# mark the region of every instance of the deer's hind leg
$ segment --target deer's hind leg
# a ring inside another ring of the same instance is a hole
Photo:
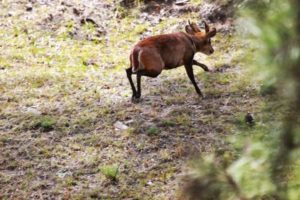
[[[133,101],[137,94],[137,92],[132,79],[132,68],[130,67],[131,68],[127,68],[126,71],[127,77],[129,81],[132,91],[132,101]]]
[[[141,77],[144,76],[155,78],[156,77],[162,72],[164,65],[163,61],[160,55],[159,54],[149,50],[143,50],[139,58],[140,65],[142,66],[140,70],[137,73],[137,87],[136,98],[140,98],[141,96]]]

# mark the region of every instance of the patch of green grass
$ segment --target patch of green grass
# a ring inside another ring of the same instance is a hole
[[[119,166],[117,165],[108,165],[100,167],[100,171],[104,176],[105,174],[106,178],[111,179],[109,180],[116,181],[117,179],[117,177],[119,173]]]
[[[160,149],[159,155],[162,160],[167,161],[171,160],[172,158],[172,156],[169,150],[167,149],[162,149],[161,151]]]
[[[10,138],[9,135],[0,135],[0,145],[2,143],[3,144],[7,143],[12,140],[11,136]]]
[[[49,131],[53,130],[56,123],[56,120],[53,118],[49,116],[42,116],[38,121],[35,126],[37,128],[42,128],[43,131]]]
[[[167,105],[173,105],[184,104],[185,101],[186,103],[186,99],[188,92],[186,89],[185,91],[183,92],[187,94],[185,95],[179,95],[181,94],[175,95],[170,95],[166,97],[165,101]],[[193,89],[191,84],[190,88],[191,86],[191,89]],[[159,93],[162,94],[164,93]]]
[[[77,185],[77,183],[75,179],[73,178],[75,177],[69,176],[64,179],[65,185],[70,187],[73,186]]]
[[[191,116],[190,116],[187,114],[184,113],[175,117],[176,123],[181,125],[188,126],[191,124]]]
[[[238,114],[237,114],[235,118],[234,123],[237,127],[242,128],[246,127],[245,117],[245,113],[240,113]]]
[[[201,4],[203,0],[191,0],[190,2],[194,5],[200,5]]]
[[[9,160],[9,161],[6,167],[8,170],[13,170],[18,169],[16,168],[20,166],[20,162],[13,158],[12,158],[10,159]]]
[[[159,132],[159,128],[155,126],[152,126],[148,128],[147,133],[149,136],[153,136],[158,135]]]
[[[277,90],[276,85],[276,79],[274,78],[269,79],[268,81],[264,81],[262,85],[260,86],[259,90],[260,94],[264,96],[269,95],[275,94]]]
[[[165,127],[172,127],[176,126],[176,123],[173,121],[167,119],[163,119],[160,123],[160,126]]]

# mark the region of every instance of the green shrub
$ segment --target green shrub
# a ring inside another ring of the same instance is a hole
[[[56,123],[56,120],[55,120],[49,116],[44,116],[39,119],[38,120],[38,121],[35,126],[35,128],[41,128],[43,132],[44,130],[45,132],[53,130]]]
[[[100,172],[104,175],[109,179],[113,181],[116,181],[117,179],[117,177],[119,173],[119,166],[115,165],[105,165],[107,166],[103,166],[100,168]]]

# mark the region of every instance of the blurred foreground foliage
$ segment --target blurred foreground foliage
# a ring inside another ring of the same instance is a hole
[[[199,200],[216,199],[260,199],[297,200],[300,196],[300,158],[299,154],[300,140],[300,36],[300,6],[296,1],[266,0],[260,1],[248,0],[241,3],[241,23],[244,30],[243,37],[249,39],[255,48],[252,57],[253,62],[248,64],[253,65],[255,79],[260,78],[262,84],[260,90],[262,95],[267,95],[271,102],[261,110],[261,118],[268,118],[267,122],[262,123],[258,121],[254,127],[240,127],[235,130],[236,134],[229,139],[228,149],[218,150],[213,154],[203,155],[199,160],[192,163],[193,172],[186,177],[186,183],[181,199]]]

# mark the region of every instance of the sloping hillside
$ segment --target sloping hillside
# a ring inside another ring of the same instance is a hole
[[[112,0],[96,1],[59,1],[37,0],[29,2],[20,0],[7,0],[0,5],[0,136],[0,199],[174,199],[178,194],[178,190],[181,186],[181,176],[186,173],[186,162],[200,153],[227,151],[226,137],[241,125],[247,112],[256,112],[260,116],[259,112],[265,105],[266,97],[259,95],[258,86],[249,80],[246,61],[251,60],[249,42],[239,40],[235,32],[232,8],[227,3],[209,3],[195,0],[176,4],[149,3],[145,4],[121,5]],[[203,18],[218,29],[218,33],[212,42],[216,53],[209,57],[198,54],[195,59],[207,64],[211,68],[211,72],[203,72],[201,68],[194,67],[196,78],[206,96],[203,100],[198,97],[183,68],[163,72],[157,79],[142,78],[142,102],[135,104],[130,102],[131,90],[124,70],[129,64],[128,58],[132,46],[142,38],[152,35],[179,31],[183,31],[188,19],[200,23]],[[268,119],[261,118],[263,122],[268,123]],[[265,129],[259,125],[256,129]]]

